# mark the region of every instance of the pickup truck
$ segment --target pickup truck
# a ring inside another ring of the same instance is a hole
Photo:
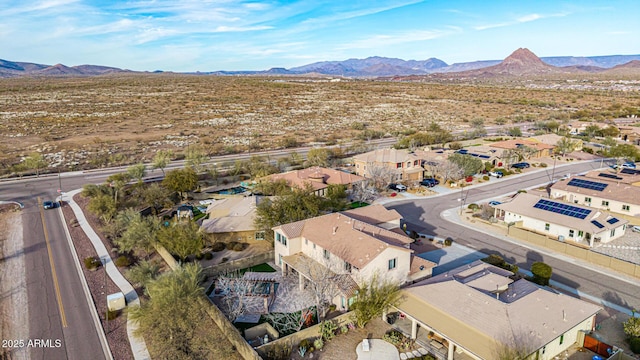
[[[487,174],[489,174],[489,176],[492,176],[498,178],[504,177],[502,176],[504,175],[502,171],[491,171]]]

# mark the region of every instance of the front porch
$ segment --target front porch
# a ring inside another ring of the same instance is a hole
[[[395,329],[401,332],[407,336],[415,340],[417,344],[425,349],[434,356],[437,360],[476,360],[476,358],[468,354],[461,348],[432,329],[407,315],[396,311],[388,314],[384,314],[384,320],[388,323]]]

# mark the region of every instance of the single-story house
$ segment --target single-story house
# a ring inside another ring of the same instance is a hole
[[[401,291],[402,297],[397,305],[389,309],[389,314],[397,310],[399,317],[393,325],[409,335],[422,346],[448,360],[461,359],[491,360],[501,358],[505,348],[518,346],[530,354],[531,359],[550,360],[581,340],[583,333],[595,329],[595,317],[602,307],[558,292],[550,288],[537,285],[524,279],[513,281],[511,272],[478,260],[409,286]],[[389,319],[386,313],[383,318]]]
[[[596,242],[607,243],[623,235],[626,229],[627,220],[615,217],[605,211],[586,206],[566,202],[556,199],[550,199],[527,193],[519,193],[510,201],[493,206],[496,218],[503,219],[505,223],[512,223],[522,228],[554,237],[562,241],[568,241],[583,242],[592,248]]]
[[[305,188],[305,186],[310,185],[318,196],[325,196],[329,185],[345,185],[349,190],[353,185],[365,180],[361,176],[333,169],[318,167],[318,166],[300,170],[295,170],[283,173],[269,175],[260,179],[259,181],[274,181],[284,180],[290,187]]]
[[[231,242],[246,242],[248,243],[265,240],[265,232],[256,230],[254,223],[257,204],[265,197],[257,196],[238,196],[215,200],[211,203],[206,210],[209,215],[208,219],[203,220],[201,227],[205,233],[214,234],[216,241]]]

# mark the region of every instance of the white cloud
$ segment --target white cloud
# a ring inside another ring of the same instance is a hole
[[[219,26],[215,28],[214,32],[239,32],[254,31],[269,30],[273,28],[274,27],[268,26],[248,26],[244,27],[224,26]]]
[[[355,48],[365,49],[370,48],[377,48],[383,46],[388,46],[405,43],[424,41],[430,40],[462,32],[462,29],[458,27],[449,27],[448,29],[442,30],[419,30],[407,31],[395,34],[383,34],[375,35],[371,37],[344,44],[336,48],[340,50],[345,50]]]
[[[569,13],[559,13],[540,15],[542,14],[533,13],[521,16],[509,21],[491,24],[481,25],[475,26],[474,29],[479,31],[484,30],[515,25],[528,22],[549,18],[559,17],[563,17],[569,15]]]

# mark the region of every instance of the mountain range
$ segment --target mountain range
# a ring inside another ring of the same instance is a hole
[[[405,76],[435,74],[445,74],[459,76],[487,76],[516,75],[520,76],[551,73],[610,72],[622,74],[639,73],[640,55],[618,55],[583,57],[568,56],[539,58],[526,48],[520,48],[503,60],[490,60],[448,64],[438,58],[430,58],[426,60],[406,60],[376,56],[363,59],[350,59],[342,61],[324,61],[288,69],[282,68],[274,68],[264,71],[221,71],[188,73],[192,74],[223,75],[305,75],[309,74],[354,77],[374,77]],[[24,62],[15,62],[0,59],[0,78],[27,76],[41,77],[54,76],[92,76],[116,73],[135,73],[135,72],[112,67],[92,65],[83,65],[69,67],[61,64],[47,65]]]

